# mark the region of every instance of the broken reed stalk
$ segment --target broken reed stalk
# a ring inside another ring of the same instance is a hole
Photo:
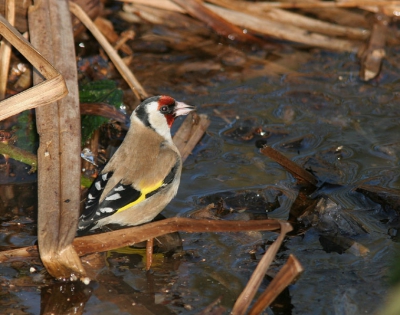
[[[110,58],[121,75],[125,80],[139,100],[142,100],[148,97],[148,95],[134,75],[127,66],[112,46],[107,40],[104,35],[100,32],[96,26],[86,13],[84,12],[80,6],[70,1],[69,6],[70,10],[85,26],[93,35],[103,48]]]
[[[11,45],[5,38],[0,43],[0,96],[0,100],[4,100],[6,93],[6,88],[8,80],[8,74],[11,55]],[[13,27],[15,22],[15,0],[5,0],[5,18]]]
[[[268,307],[284,289],[292,283],[304,270],[299,261],[295,257],[294,255],[290,254],[288,260],[278,273],[270,283],[266,289],[257,300],[252,307],[248,313],[248,315],[257,315],[262,313],[264,309]]]
[[[259,151],[264,155],[272,159],[283,167],[289,172],[298,180],[301,182],[305,182],[309,185],[311,185],[315,188],[317,186],[318,180],[310,173],[299,166],[299,165],[285,157],[285,156],[278,151],[269,146],[265,146]]]
[[[0,121],[17,114],[25,110],[49,104],[65,96],[68,92],[65,82],[61,74],[14,28],[4,17],[0,15],[0,34],[32,64],[35,68],[46,80],[35,86],[18,94],[8,98],[0,102]]]
[[[204,134],[210,124],[210,120],[206,115],[202,114],[193,113],[186,117],[183,123],[173,137],[173,140],[181,155],[183,161],[185,161],[192,151],[195,146],[200,140]]]
[[[280,229],[281,225],[280,221],[272,219],[267,220],[233,221],[199,220],[195,219],[174,217],[169,219],[153,222],[140,226],[127,228],[111,232],[90,235],[76,238],[73,243],[74,248],[80,256],[98,252],[103,252],[138,243],[166,234],[180,231],[189,233],[202,232],[226,232],[249,231],[276,231]],[[17,258],[37,257],[37,246],[28,247],[0,252],[0,263]]]
[[[71,18],[68,13],[68,0],[43,0],[30,7],[28,14],[28,20],[31,40],[34,45],[41,48],[41,53],[59,69],[65,80],[69,91],[68,95],[63,99],[36,109],[36,124],[40,142],[37,155],[38,159],[38,241],[41,260],[49,273],[56,278],[70,278],[72,273],[79,277],[85,276],[85,271],[77,254],[72,246],[79,215],[80,201],[80,149],[80,115],[77,79],[76,59],[72,29]],[[38,83],[44,79],[35,73],[33,82]]]
[[[282,243],[285,237],[288,232],[292,231],[292,227],[289,223],[285,222],[279,222],[281,227],[280,234],[274,243],[270,245],[268,249],[259,262],[247,284],[245,288],[240,295],[237,300],[232,310],[231,315],[244,315],[257,292],[259,287],[261,283],[264,278],[265,274],[276,255],[278,250]]]

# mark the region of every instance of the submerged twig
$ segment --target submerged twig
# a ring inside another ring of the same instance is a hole
[[[205,308],[205,309],[195,315],[221,315],[225,314],[226,310],[226,308],[218,304],[222,303],[221,302],[221,297],[220,297],[214,301]]]
[[[312,186],[316,187],[318,181],[313,175],[302,168],[299,165],[285,157],[285,156],[278,151],[268,146],[264,146],[260,151],[261,153],[275,161],[283,167],[289,172],[298,180],[305,182]]]

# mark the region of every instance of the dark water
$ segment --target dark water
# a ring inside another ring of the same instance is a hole
[[[400,151],[399,96],[397,89],[399,79],[398,52],[393,49],[388,55],[379,78],[367,84],[358,79],[359,66],[355,55],[315,52],[299,66],[298,72],[274,76],[268,75],[268,68],[258,69],[257,75],[249,75],[244,68],[239,79],[223,71],[195,72],[180,75],[180,80],[187,80],[187,85],[158,85],[157,94],[165,93],[198,107],[198,111],[209,115],[211,124],[205,136],[184,165],[180,189],[177,196],[163,213],[166,217],[191,215],[209,195],[242,192],[254,192],[253,199],[262,194],[264,199],[278,207],[263,210],[262,204],[257,210],[257,215],[266,214],[271,218],[286,219],[297,192],[293,178],[278,164],[260,154],[255,142],[261,139],[293,160],[312,169],[321,182],[339,185],[321,192],[333,206],[316,214],[303,234],[287,238],[268,274],[274,275],[285,262],[289,254],[294,254],[305,269],[298,281],[290,287],[278,305],[264,314],[372,314],[382,304],[388,289],[388,279],[394,256],[400,245],[388,235],[390,217],[379,205],[352,191],[355,185],[362,181],[383,187],[400,189],[399,155]],[[220,297],[222,305],[229,310],[246,283],[264,251],[266,245],[278,236],[273,233],[222,233],[180,234],[183,247],[168,258],[158,253],[152,274],[146,274],[143,270],[142,252],[109,253],[98,281],[86,288],[56,284],[50,289],[86,296],[75,305],[69,293],[64,295],[70,305],[59,313],[75,313],[85,309],[85,314],[128,314],[144,312],[143,308],[155,314],[195,314]],[[43,283],[43,277],[36,273],[30,274],[31,263],[19,265],[0,265],[1,292],[0,309],[18,309],[20,314],[39,314],[47,287]],[[0,229],[9,236],[1,240],[0,246],[24,246],[34,243],[32,223],[23,221],[23,228],[17,230],[17,218],[29,218],[29,211],[15,206],[13,219],[6,217]],[[324,248],[321,236],[348,238],[364,247],[363,255],[356,249],[346,249],[341,254]],[[249,219],[255,215],[247,204],[231,204],[224,219]],[[25,276],[36,281],[32,286],[9,286]],[[268,285],[267,276],[261,289]],[[13,223],[12,232],[7,228]],[[61,305],[62,294],[58,301]]]

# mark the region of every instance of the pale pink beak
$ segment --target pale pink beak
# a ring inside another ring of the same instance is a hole
[[[174,112],[175,116],[187,115],[189,113],[194,110],[195,110],[195,107],[190,105],[184,104],[186,103],[176,101],[175,105],[175,109]]]

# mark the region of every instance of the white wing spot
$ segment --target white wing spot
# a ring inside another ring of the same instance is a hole
[[[93,195],[89,193],[88,195],[88,199],[95,199],[95,197],[91,196]]]
[[[101,213],[109,213],[114,212],[114,209],[110,207],[104,207],[106,208],[101,208],[99,209]]]
[[[105,181],[107,180],[108,173],[106,173],[102,175],[102,180]]]
[[[117,200],[121,198],[121,195],[119,193],[115,193],[115,194],[109,196],[104,199],[106,200]]]
[[[100,212],[98,210],[96,213],[97,216],[100,216]]]
[[[102,189],[101,184],[100,182],[96,182],[95,184],[95,188],[98,190],[101,190]]]
[[[117,187],[113,190],[116,191],[121,191],[125,190],[125,189],[122,185]]]

